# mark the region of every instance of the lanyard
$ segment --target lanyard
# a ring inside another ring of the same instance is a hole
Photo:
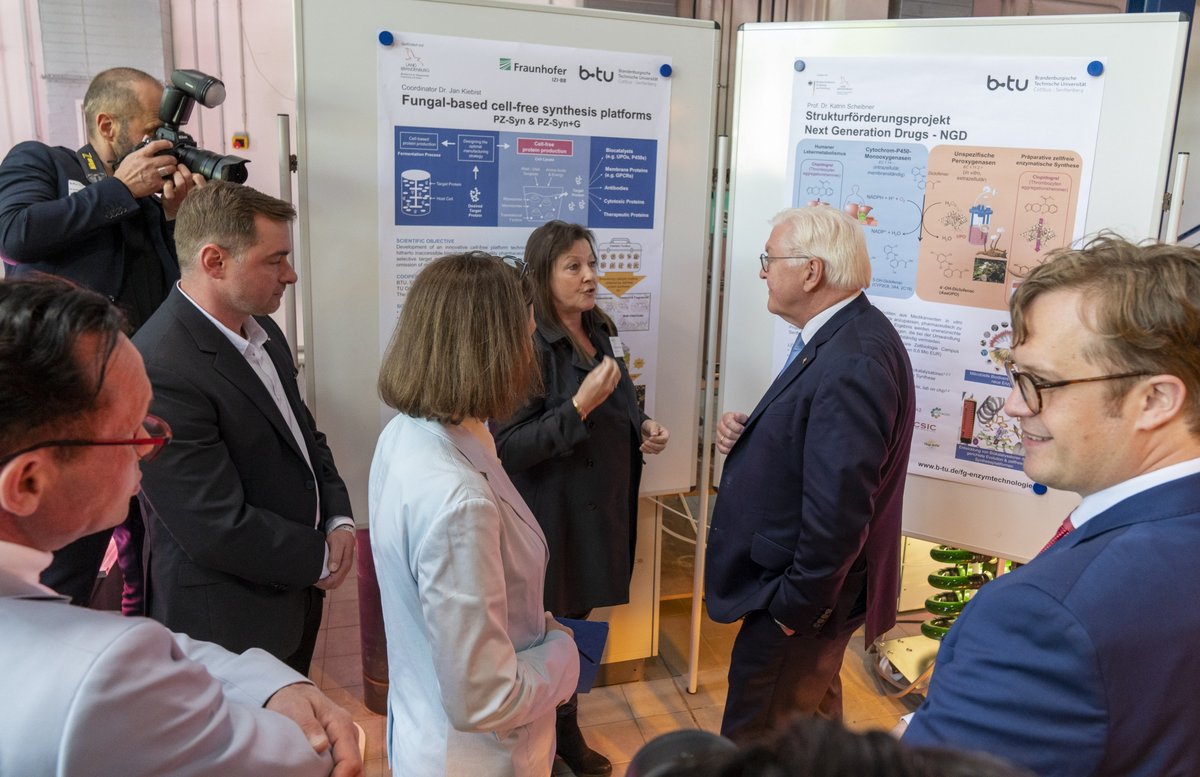
[[[108,177],[103,166],[98,159],[98,155],[93,148],[91,144],[87,144],[77,150],[77,156],[83,169],[86,178],[89,184],[94,184]]]

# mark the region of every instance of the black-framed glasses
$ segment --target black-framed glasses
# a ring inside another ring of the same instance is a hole
[[[511,255],[503,255],[498,258],[505,264],[517,270],[520,278],[524,278],[528,271],[528,263],[524,258]]]
[[[153,415],[147,415],[141,424],[145,436],[123,439],[57,439],[40,442],[21,449],[0,458],[0,468],[20,456],[43,448],[56,447],[127,446],[152,446],[146,451],[138,456],[142,462],[152,461],[166,444],[170,442],[172,436],[171,429],[165,420]]]
[[[1033,414],[1039,413],[1043,406],[1041,391],[1076,384],[1112,380],[1135,377],[1143,377],[1153,373],[1141,371],[1113,374],[1084,378],[1055,381],[1039,381],[1029,374],[1018,369],[1012,360],[1008,359],[1004,363],[1005,370],[1014,388],[1018,389],[1026,405]]]
[[[760,254],[760,264],[763,272],[767,272],[769,263],[772,261],[780,259],[800,259],[811,260],[819,257],[808,255],[784,256],[780,256],[776,257],[770,256],[765,252]]]

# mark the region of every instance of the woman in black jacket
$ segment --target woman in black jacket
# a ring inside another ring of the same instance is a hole
[[[594,608],[627,603],[634,555],[638,493],[643,455],[662,452],[670,434],[641,411],[615,326],[596,305],[597,279],[594,235],[584,227],[555,220],[533,231],[525,247],[525,267],[534,288],[535,342],[541,363],[544,391],[496,429],[498,452],[505,468],[542,527],[550,547],[544,603],[556,615],[583,619]],[[558,709],[558,753],[578,775],[601,776],[612,772],[608,760],[587,746],[578,727],[576,697]]]

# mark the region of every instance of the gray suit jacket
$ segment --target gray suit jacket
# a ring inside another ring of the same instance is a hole
[[[329,755],[317,756],[296,723],[261,706],[277,689],[305,679],[258,649],[238,656],[212,644],[191,640],[145,618],[127,618],[77,607],[0,569],[0,665],[4,665],[0,694],[6,701],[0,708],[0,774],[45,776],[170,775],[174,777],[283,775],[305,777],[329,774],[332,764]]]

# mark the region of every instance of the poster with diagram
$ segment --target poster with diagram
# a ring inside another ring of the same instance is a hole
[[[1023,473],[1019,425],[1001,411],[1010,387],[1003,366],[1012,343],[1006,304],[1013,290],[1052,250],[1082,238],[1102,102],[1104,61],[1078,57],[798,57],[795,63],[787,173],[793,206],[829,204],[856,218],[864,229],[872,266],[871,302],[887,313],[908,346],[916,380],[917,410],[910,473],[1019,492],[1033,485]],[[782,365],[796,329],[778,320],[773,350],[775,369]]]
[[[413,278],[438,255],[474,250],[520,257],[530,231],[556,218],[589,227],[597,238],[598,303],[617,323],[631,377],[644,404],[652,405],[656,373],[670,95],[670,59],[660,56],[398,32],[392,44],[380,47],[378,57],[380,343],[385,348]]]

